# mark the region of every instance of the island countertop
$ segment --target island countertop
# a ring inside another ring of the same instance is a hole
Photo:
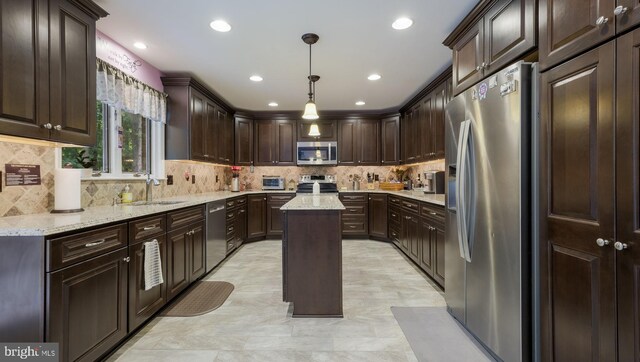
[[[345,207],[339,199],[337,194],[321,194],[317,195],[309,194],[299,194],[280,208],[284,211],[299,210],[345,210]]]

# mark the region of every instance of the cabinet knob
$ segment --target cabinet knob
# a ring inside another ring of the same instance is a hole
[[[596,25],[602,26],[603,25],[607,23],[609,19],[607,17],[601,16],[600,17],[596,19]]]
[[[122,259],[124,260],[123,261],[127,263],[131,262],[130,261],[130,257],[126,257]]]
[[[266,201],[268,199],[266,197],[262,199]]]
[[[481,69],[480,65],[479,65],[478,66],[477,65],[475,69],[477,70],[475,71],[480,71]]]
[[[614,247],[616,250],[621,251],[622,251],[628,248],[628,245],[626,243],[618,242],[620,241],[616,242],[615,241]]]
[[[62,126],[60,125],[55,125],[53,128],[55,129],[53,130],[60,131],[62,130]]]
[[[275,161],[276,164],[280,163],[278,162],[280,161]]]
[[[46,129],[51,130],[53,127],[51,123],[45,123],[47,124],[43,124],[42,127]]]
[[[207,158],[210,156],[207,154],[202,155]]]
[[[603,247],[610,244],[610,241],[605,239],[599,238],[596,240],[596,244],[600,247]]]
[[[619,6],[617,6],[614,10],[614,14],[617,16],[619,16],[626,13],[628,9],[627,7]]]

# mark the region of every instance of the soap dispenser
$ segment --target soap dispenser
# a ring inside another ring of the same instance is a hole
[[[320,186],[318,182],[319,181],[315,181],[313,185],[313,194],[320,194]]]
[[[131,192],[129,184],[126,184],[122,193],[122,200],[121,200],[123,204],[126,203],[131,203],[133,200],[132,192]]]

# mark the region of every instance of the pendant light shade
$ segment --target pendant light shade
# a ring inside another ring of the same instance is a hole
[[[310,129],[308,135],[314,137],[318,137],[321,135],[319,129],[318,125],[315,123],[313,123],[310,127]]]
[[[302,117],[304,119],[311,120],[315,120],[319,118],[316,107],[315,103],[310,100],[306,103],[304,113]],[[316,124],[312,124],[310,134],[308,135],[311,135],[311,131],[315,128],[316,132],[318,132],[318,136],[319,136],[319,132],[318,127]]]

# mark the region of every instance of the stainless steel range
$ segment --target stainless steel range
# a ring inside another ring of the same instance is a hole
[[[313,189],[313,185],[316,181],[320,186],[320,193],[337,193],[338,191],[336,181],[336,177],[333,175],[301,175],[299,181],[297,189],[297,193],[312,193]]]

